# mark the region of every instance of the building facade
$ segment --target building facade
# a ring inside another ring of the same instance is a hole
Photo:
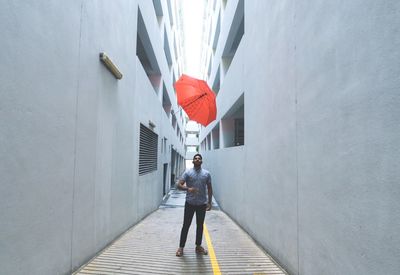
[[[0,13],[1,52],[0,81],[0,255],[0,274],[69,274],[92,257],[130,227],[156,209],[174,182],[175,175],[183,172],[185,156],[185,121],[179,111],[172,85],[183,71],[182,46],[176,1],[154,0],[113,1],[83,0],[60,2],[39,0],[35,1],[3,1]],[[120,80],[113,75],[115,68],[123,75]],[[100,52],[109,59],[103,63],[99,58]]]
[[[400,210],[400,171],[399,167],[400,129],[400,67],[398,63],[400,53],[399,18],[400,5],[398,1],[317,1],[207,0],[207,21],[203,59],[204,77],[217,94],[217,120],[200,131],[200,149],[203,156],[203,166],[211,172],[215,194],[220,206],[291,274],[398,274],[400,270]]]

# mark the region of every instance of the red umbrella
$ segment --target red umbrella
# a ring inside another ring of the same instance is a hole
[[[213,91],[212,91],[204,80],[200,80],[183,74],[179,79],[174,85],[176,91],[178,104],[184,109],[190,119],[196,121],[202,125],[207,126],[211,122],[216,119],[216,97]]]

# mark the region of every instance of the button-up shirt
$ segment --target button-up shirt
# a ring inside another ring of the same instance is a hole
[[[200,205],[207,204],[207,195],[206,191],[208,182],[211,184],[211,177],[210,173],[206,170],[201,168],[197,169],[191,168],[182,173],[181,180],[185,180],[187,188],[193,187],[199,190],[196,192],[187,192],[186,197],[186,202],[192,205]]]

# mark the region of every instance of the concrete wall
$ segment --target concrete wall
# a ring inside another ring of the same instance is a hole
[[[108,1],[69,1],[61,3],[56,1],[2,1],[0,12],[1,53],[0,84],[0,274],[69,274],[131,226],[158,207],[163,195],[162,174],[163,163],[170,163],[171,153],[160,158],[157,171],[144,176],[138,177],[139,123],[147,125],[150,119],[156,124],[155,131],[160,137],[168,137],[168,148],[172,145],[183,156],[185,147],[177,138],[176,134],[136,56],[136,32],[138,3],[149,15],[148,21],[152,42],[161,44],[157,46],[160,68],[170,94],[173,95],[170,71],[167,67],[153,5],[130,0]],[[120,81],[116,80],[99,60],[99,53],[105,51],[124,74]]]
[[[218,119],[201,132],[200,143],[205,138],[242,91],[245,97],[245,146],[203,152],[205,168],[211,170],[216,198],[223,209],[233,218],[291,274],[400,274],[400,238],[400,169],[399,165],[400,141],[400,67],[398,63],[400,55],[400,2],[394,0],[386,1],[258,1],[245,1],[245,33],[228,72],[223,78],[218,96]],[[224,45],[224,28],[221,34],[212,71],[218,68],[218,53]],[[225,11],[232,10],[229,5],[237,5],[237,1],[228,1]],[[209,84],[216,76],[212,72]],[[231,18],[230,13],[223,18]]]

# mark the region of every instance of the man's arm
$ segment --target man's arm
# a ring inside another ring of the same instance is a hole
[[[212,186],[211,182],[209,182],[207,183],[208,197],[208,201],[206,210],[208,211],[211,210],[212,202],[212,194],[213,196]]]
[[[186,187],[185,185],[185,181],[183,179],[179,179],[177,186],[178,189],[180,190],[187,191],[188,189],[187,185]]]
[[[189,192],[197,192],[197,188],[191,187],[187,187],[185,184],[185,180],[181,179],[178,182],[177,187],[180,191],[181,190]]]

